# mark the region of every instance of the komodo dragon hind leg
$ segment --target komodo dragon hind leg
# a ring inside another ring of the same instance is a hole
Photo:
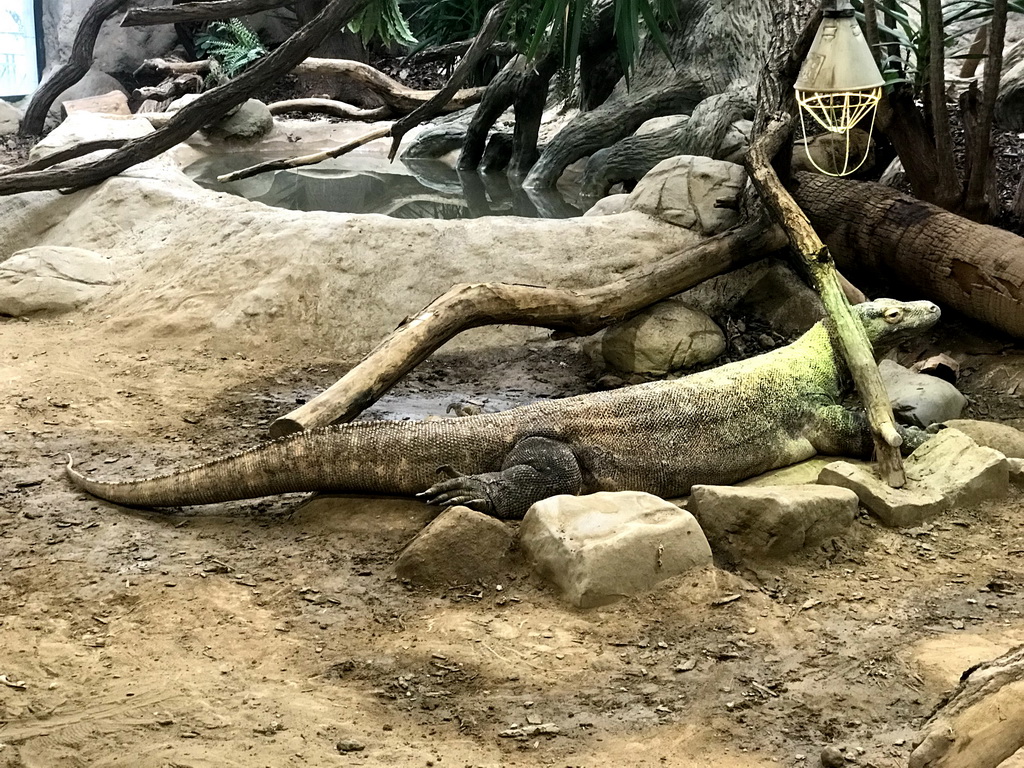
[[[564,443],[544,437],[528,437],[518,442],[505,458],[501,471],[456,477],[439,482],[418,496],[431,504],[446,506],[463,505],[502,519],[521,519],[532,504],[541,499],[560,494],[578,494],[582,487],[582,473],[577,459],[571,448]]]

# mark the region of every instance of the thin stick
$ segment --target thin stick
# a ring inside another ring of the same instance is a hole
[[[219,182],[224,183],[239,180],[267,172],[287,169],[316,164],[345,154],[371,141],[388,136],[390,130],[389,126],[368,133],[354,140],[333,149],[303,156],[269,161],[216,177]]]

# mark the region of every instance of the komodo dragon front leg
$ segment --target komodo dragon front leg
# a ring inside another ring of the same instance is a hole
[[[463,505],[502,519],[521,519],[533,503],[550,496],[561,494],[579,494],[583,484],[582,472],[575,454],[567,444],[545,437],[529,437],[519,441],[505,457],[501,471],[460,476],[440,482],[418,495],[430,504],[448,506]]]
[[[869,458],[874,448],[870,425],[865,413],[851,410],[841,405],[822,405],[815,410],[815,421],[809,439],[819,454],[837,456],[849,456]],[[897,424],[896,428],[903,440],[901,451],[906,456],[931,437],[932,433],[914,426],[907,426]]]

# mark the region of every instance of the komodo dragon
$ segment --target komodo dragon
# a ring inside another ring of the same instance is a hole
[[[821,322],[791,344],[755,357],[688,376],[527,405],[502,412],[435,421],[383,421],[334,425],[299,433],[178,471],[137,479],[109,481],[89,479],[68,465],[66,474],[75,486],[108,501],[130,506],[157,507],[205,504],[294,492],[312,492],[419,495],[435,505],[466,505],[505,519],[522,517],[533,502],[552,495],[635,489],[670,498],[687,493],[694,484],[727,484],[821,454],[869,457],[873,445],[865,415],[840,405],[849,388],[849,375]],[[934,303],[881,299],[855,307],[877,354],[932,326],[941,315]],[[898,427],[909,450],[929,436],[914,427]],[[444,471],[450,478],[437,482]]]

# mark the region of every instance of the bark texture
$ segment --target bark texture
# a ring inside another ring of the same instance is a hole
[[[540,188],[552,187],[568,165],[631,134],[647,119],[667,114],[688,113],[708,96],[724,92],[731,86],[756,83],[760,58],[752,53],[766,48],[765,42],[772,33],[766,0],[681,0],[677,3],[680,25],[669,36],[671,62],[648,39],[627,87],[621,80],[606,102],[592,111],[581,113],[546,145],[525,181],[524,186]]]
[[[852,277],[856,273],[888,277],[914,288],[933,301],[991,325],[1015,337],[1024,339],[1024,238],[995,227],[977,223],[877,183],[861,183],[804,173],[798,175],[792,193],[836,258],[841,270]]]
[[[955,691],[929,720],[922,731],[922,740],[910,757],[909,768],[995,768],[1024,747],[1024,646],[1019,646],[1002,656],[968,671]]]
[[[103,22],[127,4],[127,0],[96,0],[83,17],[74,40],[69,60],[51,73],[35,91],[30,101],[20,128],[21,135],[39,136],[42,132],[49,109],[60,94],[81,80],[92,66],[96,41]]]
[[[224,19],[282,7],[291,4],[293,0],[210,0],[203,2],[183,3],[171,6],[152,8],[129,8],[121,22],[122,27],[170,24]]]

